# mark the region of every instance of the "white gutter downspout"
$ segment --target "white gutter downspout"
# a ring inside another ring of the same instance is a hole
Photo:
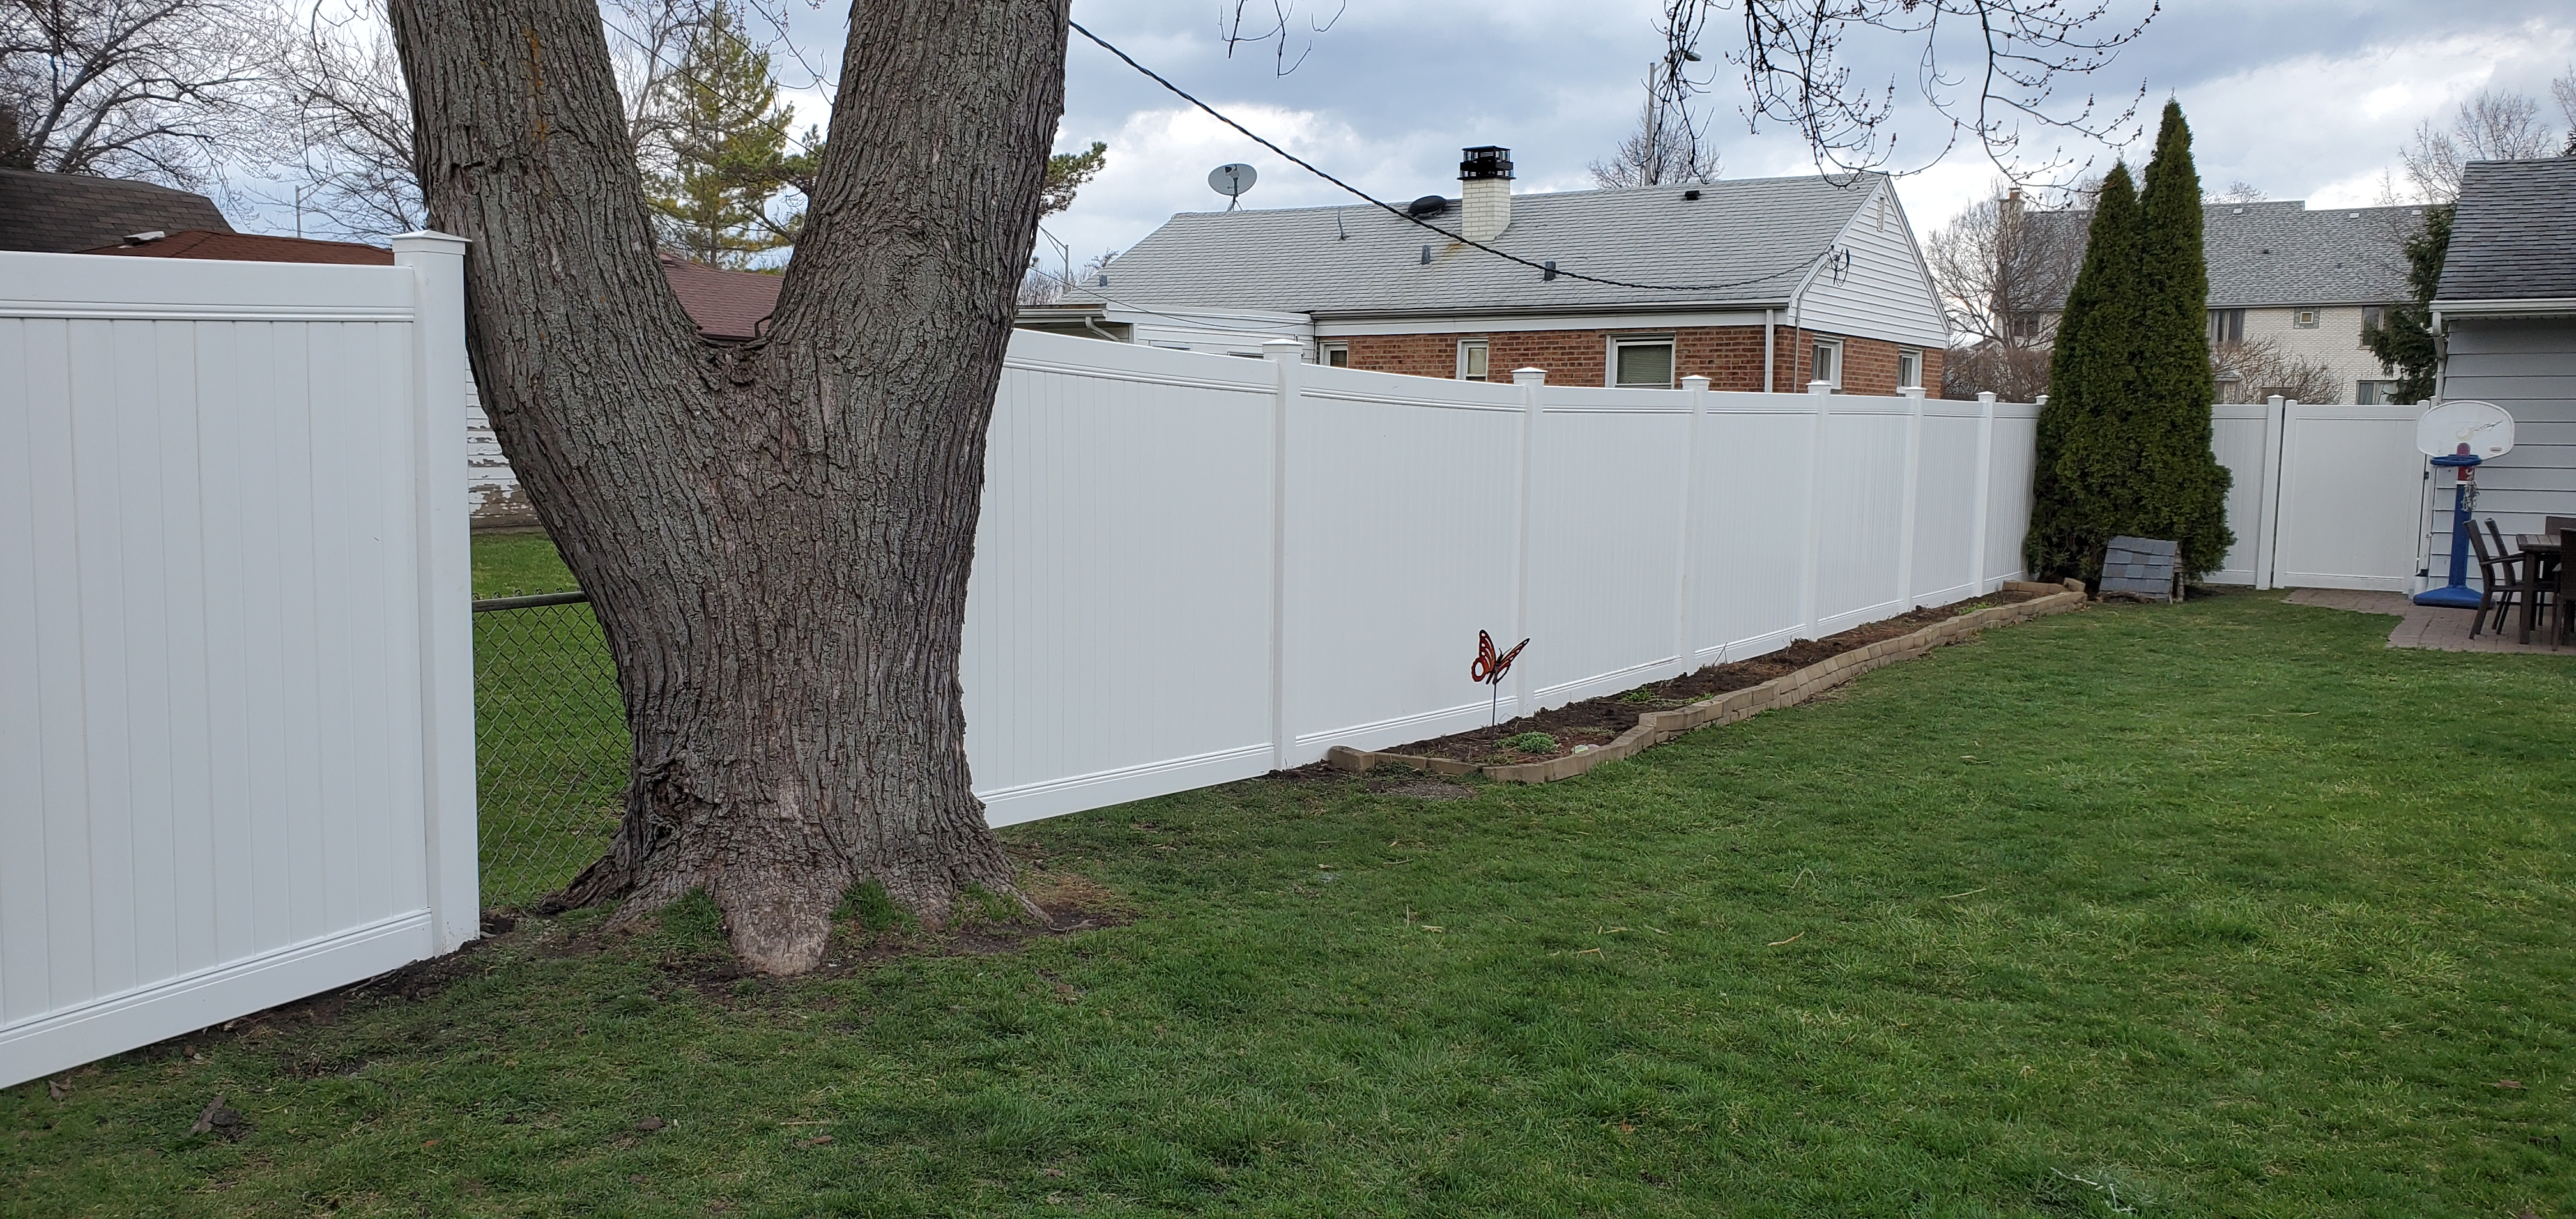
[[[1764,326],[1765,349],[1763,393],[1776,392],[1776,379],[1774,373],[1774,357],[1776,348],[1774,320],[1776,309],[1766,308]]]

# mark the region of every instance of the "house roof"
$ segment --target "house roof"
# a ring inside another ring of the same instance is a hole
[[[660,265],[676,296],[703,336],[723,340],[748,340],[757,336],[774,307],[783,279],[776,275],[717,269],[666,253],[660,256]],[[82,252],[115,256],[361,265],[392,265],[393,251],[372,245],[275,236],[198,230],[178,232],[148,242],[110,245]]]
[[[1783,304],[1884,180],[1877,174],[1836,182],[1817,177],[1727,180],[1691,187],[1666,186],[1514,196],[1509,227],[1488,245],[1535,262],[1556,261],[1565,271],[1659,285],[1732,285],[1683,291],[1613,287],[1570,278],[1544,280],[1540,271],[1452,241],[1369,205],[1179,214],[1106,266],[1107,286],[1079,285],[1066,301],[1275,310],[1325,316],[1506,315],[1617,309],[1741,308]],[[1455,232],[1461,219],[1457,200],[1430,221]],[[1420,255],[1427,240],[1433,251],[1428,265]]]
[[[82,252],[103,255],[239,261],[254,261],[360,265],[392,265],[395,259],[390,249],[363,244],[199,229],[174,232],[154,240],[110,245]]]
[[[2451,239],[2436,296],[2441,301],[2576,299],[2576,156],[2536,160],[2472,162],[2465,167]]]
[[[0,249],[68,254],[114,243],[131,234],[149,231],[209,230],[230,233],[230,223],[206,196],[139,181],[15,169],[0,169]]]
[[[2420,223],[2421,207],[2309,209],[2303,200],[2203,204],[2203,239],[2211,308],[2388,304],[2409,299],[2403,244]],[[2088,209],[2030,213],[2033,224],[2090,225],[2092,214]],[[2062,309],[2071,274],[2036,309]],[[2080,259],[2081,241],[2068,244]]]
[[[784,279],[781,275],[722,270],[665,252],[659,257],[664,274],[688,314],[706,337],[731,340],[747,340],[758,337],[774,309]]]

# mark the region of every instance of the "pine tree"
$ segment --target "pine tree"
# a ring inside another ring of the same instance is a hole
[[[2191,151],[2191,136],[2178,102],[2166,103],[2155,153],[2145,172],[2138,205],[2138,397],[2124,427],[2135,458],[2134,498],[2118,512],[2118,532],[2180,542],[2182,572],[2194,578],[2220,567],[2235,538],[2226,521],[2225,502],[2233,475],[2216,460],[2212,445],[2215,386],[2208,340],[2208,284],[2203,242],[2202,195]]]
[[[742,35],[738,13],[727,4],[717,3],[691,36],[665,106],[667,169],[649,176],[650,202],[666,245],[694,260],[728,268],[747,268],[762,254],[793,244],[800,217],[781,222],[771,215],[771,204],[780,191],[809,171],[804,158],[788,152],[788,132],[794,108],[778,104],[769,53],[750,44]]]
[[[2400,377],[2391,399],[2405,404],[2423,401],[2434,395],[2439,352],[2430,329],[2430,303],[2434,299],[2450,239],[2455,207],[2447,204],[2425,209],[2422,226],[2406,243],[2404,249],[2409,265],[2408,281],[2414,301],[2387,309],[2387,325],[2365,328],[2363,339],[2384,369]]]
[[[2042,575],[2095,577],[2134,466],[2120,424],[2140,391],[2135,374],[2138,264],[2136,194],[2126,165],[2116,163],[2102,181],[2082,262],[2057,327],[2047,401],[2038,420],[2031,523],[2024,550],[2030,571]]]

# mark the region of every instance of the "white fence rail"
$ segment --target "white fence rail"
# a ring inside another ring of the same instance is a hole
[[[964,656],[970,759],[992,823],[1008,824],[1219,782],[1321,759],[1333,744],[1376,748],[1484,724],[1487,693],[1466,678],[1478,630],[1532,642],[1502,693],[1503,714],[1558,705],[1996,587],[2020,574],[2037,409],[2026,405],[1896,398],[1625,390],[1443,381],[1271,360],[1259,362],[1025,332],[1015,334],[994,420]]]
[[[395,268],[0,254],[0,770],[11,778],[0,790],[0,1087],[345,983],[451,948],[476,933],[468,565],[463,487],[461,242],[434,234],[398,239]]]

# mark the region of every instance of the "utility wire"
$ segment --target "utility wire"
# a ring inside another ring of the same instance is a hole
[[[1505,260],[1559,277],[1604,285],[1647,291],[1712,291],[1747,286],[1806,270],[1831,254],[1830,248],[1788,267],[1762,275],[1720,283],[1680,285],[1638,283],[1583,274],[1508,253],[1439,226],[1366,193],[1265,138],[1187,92],[1079,24],[1068,21],[1069,27],[1162,87],[1279,156],[1389,214],[1437,234]]]

